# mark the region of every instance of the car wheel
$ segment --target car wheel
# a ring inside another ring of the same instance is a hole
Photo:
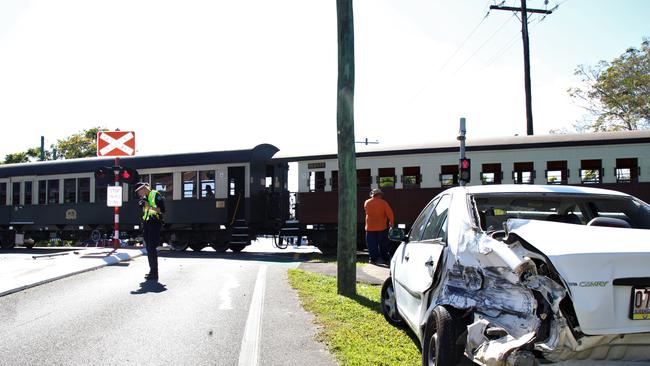
[[[422,354],[422,366],[448,366],[457,365],[463,353],[463,347],[459,346],[458,341],[459,336],[463,333],[462,328],[464,325],[460,316],[457,310],[446,306],[437,306],[430,314],[426,323]]]
[[[380,300],[382,313],[387,321],[391,324],[395,326],[401,326],[404,324],[404,320],[402,318],[399,314],[396,305],[396,300],[395,293],[393,285],[392,277],[388,277],[385,281],[382,287],[381,292],[381,296]]]

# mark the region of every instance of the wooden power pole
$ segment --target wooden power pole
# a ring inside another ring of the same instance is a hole
[[[357,193],[355,144],[354,131],[354,94],[355,72],[354,43],[353,8],[351,0],[337,0],[338,57],[337,112],[337,135],[339,174],[338,199],[337,276],[337,293],[346,296],[356,295],[356,243],[357,209],[356,205]]]
[[[528,13],[552,14],[552,11],[539,9],[528,9],[526,6],[526,0],[521,0],[521,8],[501,6],[494,5],[490,6],[490,9],[521,12],[522,16],[521,20],[522,22],[522,34],[524,55],[525,83],[526,105],[527,135],[533,135],[533,126],[532,103],[531,89],[530,66],[529,44],[528,29]]]

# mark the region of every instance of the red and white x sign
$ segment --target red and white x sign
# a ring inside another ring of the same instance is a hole
[[[135,155],[135,133],[132,131],[102,131],[97,133],[97,156],[131,156]]]

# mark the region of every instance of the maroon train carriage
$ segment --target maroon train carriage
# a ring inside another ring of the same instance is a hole
[[[520,136],[500,138],[472,139],[470,135],[466,141],[466,157],[470,159],[471,185],[490,184],[537,184],[584,185],[615,190],[633,195],[650,203],[650,130],[583,134]],[[365,248],[363,227],[364,221],[363,204],[372,188],[382,188],[384,197],[392,207],[398,223],[408,230],[418,214],[430,199],[446,188],[458,185],[459,161],[459,143],[454,139],[445,142],[392,148],[372,147],[361,147],[357,154],[357,222],[358,248]],[[297,162],[299,183],[295,201],[295,222],[285,227],[284,234],[305,235],[324,252],[331,252],[336,249],[338,198],[338,165],[335,153],[287,157],[279,156],[274,159],[286,162]]]

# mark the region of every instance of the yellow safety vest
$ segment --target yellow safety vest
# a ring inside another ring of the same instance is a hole
[[[160,194],[158,193],[160,192],[153,190],[151,191],[150,191],[147,197],[147,201],[148,205],[144,206],[143,211],[143,221],[147,222],[150,218],[154,217],[157,218],[159,217],[159,213],[151,209],[152,208],[156,208],[157,206],[155,200],[156,194]]]

